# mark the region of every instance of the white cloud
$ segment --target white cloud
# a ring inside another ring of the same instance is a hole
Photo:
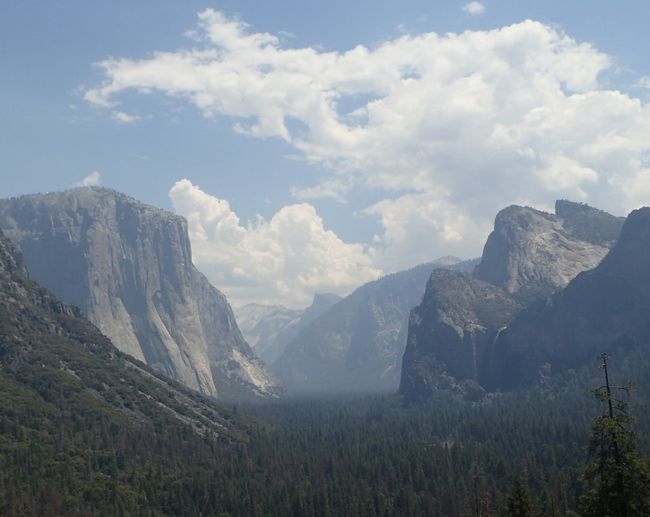
[[[471,15],[478,15],[484,13],[486,9],[484,5],[480,2],[476,1],[473,1],[468,3],[463,6],[463,11]]]
[[[645,201],[637,193],[650,191],[642,187],[649,181],[647,157],[650,153],[650,107],[638,98],[602,87],[598,76],[614,63],[608,56],[550,26],[531,20],[494,30],[443,34],[402,35],[371,49],[360,45],[345,52],[327,52],[315,47],[285,48],[276,35],[252,31],[245,23],[209,9],[200,13],[197,33],[204,46],[169,52],[157,52],[144,59],[108,59],[98,65],[104,72],[104,83],[85,92],[85,100],[99,106],[112,107],[122,92],[131,91],[144,95],[156,91],[191,103],[207,117],[229,117],[237,131],[259,138],[275,137],[287,141],[306,160],[332,170],[332,178],[316,186],[293,190],[298,199],[346,196],[345,184],[385,192],[385,199],[364,211],[379,218],[385,230],[377,239],[383,246],[375,256],[378,265],[389,270],[451,252],[466,256],[478,254],[496,212],[512,202],[548,206],[558,197],[574,197],[620,214]],[[343,109],[354,103],[353,114]]]
[[[116,121],[123,124],[129,124],[133,123],[140,118],[137,116],[131,115],[127,113],[119,111],[112,111],[112,118]]]
[[[272,304],[277,303],[296,307],[307,306],[315,292],[332,291],[345,295],[362,283],[377,278],[381,272],[372,265],[374,250],[359,244],[345,243],[333,232],[325,229],[322,220],[312,205],[302,203],[283,207],[268,221],[260,217],[253,223],[244,226],[225,200],[207,194],[185,178],[175,183],[169,194],[175,211],[187,219],[193,251],[193,259],[198,268],[237,304],[253,301]]]
[[[301,201],[320,199],[332,199],[341,202],[345,202],[345,195],[349,189],[349,185],[339,179],[330,179],[312,187],[307,187],[303,188],[293,187],[290,190],[291,194],[297,199]]]
[[[650,89],[650,76],[644,76],[639,79],[639,80],[637,84],[638,87],[646,89]]]
[[[101,175],[99,171],[93,171],[93,172],[78,182],[73,185],[76,187],[84,187],[97,186],[101,184]]]

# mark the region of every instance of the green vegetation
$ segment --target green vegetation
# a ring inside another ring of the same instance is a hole
[[[630,392],[628,388],[611,387],[607,375],[607,360],[605,355],[603,362],[606,378],[605,388],[595,391],[601,401],[606,402],[607,412],[595,420],[589,450],[592,460],[585,471],[584,478],[587,483],[587,489],[582,498],[582,507],[585,515],[597,517],[606,516],[639,517],[650,515],[650,462],[639,453],[637,433],[631,428],[635,419],[628,414],[628,404],[626,400],[617,398],[613,393],[622,392],[626,395]]]
[[[617,378],[634,379],[638,384],[634,406],[641,438],[638,445],[626,419],[597,419],[591,449],[595,462],[586,467],[590,423],[601,409],[586,389],[599,383],[598,363],[544,382],[542,386],[506,394],[498,394],[470,403],[442,394],[427,406],[405,407],[397,397],[284,401],[225,409],[161,377],[118,351],[96,329],[27,278],[15,263],[4,268],[0,259],[0,516],[72,515],[156,515],[275,516],[435,516],[566,515],[578,510],[581,495],[588,515],[602,515],[595,508],[612,499],[621,473],[631,516],[647,511],[647,464],[640,451],[647,450],[650,425],[650,349],[631,350],[616,366]],[[612,457],[610,443],[618,443],[618,454]]]
[[[442,397],[427,407],[403,407],[400,401],[389,397],[287,401],[237,408],[237,413],[250,415],[246,440],[202,438],[178,422],[160,415],[161,420],[142,424],[124,414],[91,406],[88,399],[58,398],[58,383],[43,383],[39,397],[2,377],[2,401],[0,427],[0,500],[4,501],[0,515],[37,515],[46,507],[52,515],[89,514],[99,515],[366,516],[406,516],[411,515],[454,516],[479,515],[517,515],[515,508],[529,508],[531,516],[566,515],[565,511],[578,510],[584,484],[579,479],[585,467],[590,422],[600,409],[584,389],[599,373],[585,370],[565,377],[563,387],[501,395],[473,404],[461,403],[453,397]],[[647,437],[648,417],[638,422]]]

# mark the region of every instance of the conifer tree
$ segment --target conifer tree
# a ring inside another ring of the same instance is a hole
[[[610,385],[607,367],[607,354],[602,354],[605,386],[595,391],[596,396],[606,404],[606,412],[595,420],[592,429],[592,437],[588,449],[593,460],[588,465],[583,476],[587,486],[581,501],[584,515],[596,517],[637,517],[650,515],[650,462],[639,453],[637,433],[631,428],[635,420],[628,413],[628,402],[613,397],[612,392],[619,389],[629,394],[629,387],[620,388]]]
[[[532,517],[533,514],[529,491],[527,485],[524,480],[522,475],[518,474],[514,479],[511,491],[507,499],[506,506],[508,517]]]

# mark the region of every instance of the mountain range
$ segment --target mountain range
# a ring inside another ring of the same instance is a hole
[[[242,333],[247,342],[252,346],[256,354],[268,364],[272,363],[281,356],[288,343],[303,329],[342,298],[338,295],[330,293],[317,293],[314,297],[312,304],[304,310],[295,310],[277,305],[272,306],[257,304],[248,304],[236,310],[236,319]]]

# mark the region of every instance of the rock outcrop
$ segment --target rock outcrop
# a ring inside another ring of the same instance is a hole
[[[400,391],[408,400],[426,400],[436,389],[451,389],[471,397],[484,389],[491,390],[515,383],[518,374],[526,376],[524,360],[515,360],[516,353],[502,354],[505,335],[511,335],[519,313],[530,304],[534,304],[522,313],[532,319],[548,310],[547,298],[564,287],[581,272],[595,268],[607,254],[620,232],[624,220],[583,204],[558,200],[555,215],[524,207],[512,206],[500,211],[496,218],[494,231],[488,237],[480,263],[474,271],[474,278],[434,272],[426,290],[422,303],[411,315],[408,342],[403,361]],[[533,336],[523,331],[518,342],[531,342]],[[550,331],[542,326],[531,332],[546,335]],[[533,359],[534,369],[538,369],[539,361]]]
[[[629,214],[617,243],[596,269],[581,273],[562,290],[549,299],[536,302],[522,311],[498,337],[489,351],[489,376],[482,381],[488,389],[505,389],[536,382],[548,375],[586,364],[602,352],[621,353],[638,346],[647,346],[650,340],[650,222],[650,208],[642,208]]]
[[[480,385],[481,370],[483,363],[483,354],[495,337],[521,308],[519,303],[500,288],[473,278],[467,274],[439,269],[431,274],[421,304],[410,312],[407,346],[403,358],[402,372],[399,392],[411,401],[422,401],[428,399],[438,389],[450,389],[466,395],[475,396],[483,391]]]
[[[526,300],[549,294],[565,285],[580,272],[594,268],[608,252],[619,232],[624,220],[583,204],[559,200],[556,204],[556,215],[550,214],[527,207],[511,206],[499,212],[496,216],[494,230],[487,239],[481,260],[475,271],[475,278],[500,287]]]
[[[4,422],[10,422],[19,414],[29,411],[30,417],[20,424],[20,429],[35,428],[29,440],[34,443],[43,440],[43,451],[50,445],[45,441],[50,427],[41,424],[56,413],[62,422],[67,418],[86,418],[85,433],[88,425],[95,425],[99,434],[99,422],[107,429],[110,422],[117,428],[127,422],[133,425],[144,423],[186,426],[187,431],[213,435],[232,436],[234,422],[229,422],[223,409],[206,398],[163,377],[130,356],[120,353],[96,327],[82,317],[78,308],[66,304],[30,278],[21,257],[0,230],[0,368],[4,388],[0,412]],[[72,432],[81,435],[79,425],[71,425],[65,429],[69,440]],[[11,427],[4,427],[0,435],[12,443]]]
[[[272,366],[285,386],[292,392],[300,393],[375,392],[394,391],[399,385],[401,360],[406,344],[409,311],[422,300],[427,279],[435,267],[444,266],[469,271],[476,265],[473,261],[462,262],[445,258],[438,262],[421,265],[409,270],[389,275],[364,285],[336,304],[306,327],[287,346],[283,354]]]
[[[275,394],[278,389],[277,383],[242,337],[226,298],[193,266],[186,222],[180,217],[105,188],[81,188],[59,193],[26,196],[0,201],[0,226],[22,253],[31,276],[67,303],[75,305],[120,349],[168,376],[204,393],[218,397],[235,398],[253,395],[266,396]]]

